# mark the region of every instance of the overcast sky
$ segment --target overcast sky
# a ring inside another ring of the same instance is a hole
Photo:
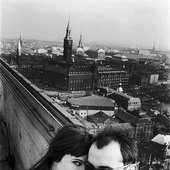
[[[73,43],[78,43],[81,32],[83,35],[83,42],[97,42],[132,45],[140,45],[152,48],[154,41],[156,48],[170,49],[170,0],[0,0],[1,4],[0,6],[1,22],[0,24],[1,28],[1,38],[18,38],[21,33],[23,39],[39,39],[46,40],[63,41],[68,20],[70,19]]]

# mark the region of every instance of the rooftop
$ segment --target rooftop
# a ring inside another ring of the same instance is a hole
[[[116,117],[117,118],[124,122],[137,123],[138,122],[138,118],[128,113],[121,110],[119,110],[119,112],[115,115]]]
[[[74,98],[68,99],[68,102],[72,105],[87,106],[94,106],[109,107],[113,107],[115,106],[113,101],[110,99],[104,97],[98,96],[85,96],[87,97]]]
[[[90,115],[88,117],[88,121],[89,119],[92,120],[92,122],[99,123],[104,123],[107,119],[111,118],[110,117],[101,111],[97,112],[96,114]]]

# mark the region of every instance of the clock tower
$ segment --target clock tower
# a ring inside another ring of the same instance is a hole
[[[69,21],[67,27],[66,31],[66,35],[64,39],[64,53],[63,60],[67,62],[71,62],[72,61],[71,56],[72,58],[72,48],[73,40],[71,38],[71,31],[69,23]]]

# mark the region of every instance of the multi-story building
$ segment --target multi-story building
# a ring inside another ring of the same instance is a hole
[[[66,35],[64,39],[64,50],[63,61],[51,61],[51,63],[44,67],[41,71],[41,82],[57,88],[58,89],[66,91],[88,91],[92,90],[92,76],[91,65],[88,64],[90,63],[84,62],[74,62],[74,58],[72,55],[72,47],[73,41],[71,38],[71,32],[70,28],[69,23],[68,23],[66,31]]]
[[[86,97],[74,98],[68,99],[67,103],[73,111],[83,118],[88,116],[93,115],[96,113],[101,111],[110,117],[114,115],[115,106],[115,102],[112,100],[104,97],[98,96],[88,96]]]
[[[124,108],[124,109],[132,112],[135,111],[139,111],[141,108],[141,102],[140,98],[136,97],[133,97],[131,96],[118,91],[112,90],[111,94],[108,94],[107,97],[112,99],[115,100],[116,104],[117,102],[118,107],[120,107]]]
[[[109,87],[115,89],[118,87],[120,82],[121,82],[124,89],[127,89],[128,88],[129,74],[125,71],[121,70],[119,71],[114,69],[114,68],[102,66],[98,66],[97,68],[96,66],[96,69],[94,73],[94,81],[95,79],[94,84],[95,82],[94,86],[97,87]]]
[[[66,35],[64,39],[64,51],[63,60],[61,61],[55,61],[51,59],[51,63],[44,67],[41,71],[41,82],[65,91],[90,91],[94,90],[95,87],[109,87],[114,88],[116,89],[119,85],[119,83],[122,83],[122,87],[126,89],[128,88],[128,84],[129,74],[128,72],[122,69],[119,70],[118,67],[113,67],[113,68],[105,66],[105,63],[101,64],[100,62],[98,63],[94,60],[86,60],[84,56],[85,54],[83,50],[82,39],[82,34],[80,37],[78,48],[74,57],[72,54],[72,46],[73,42],[71,38],[71,31],[68,23],[66,31]],[[102,60],[100,61],[104,60],[105,53],[104,50],[100,49],[98,51],[99,57]]]
[[[41,82],[57,88],[58,89],[66,91],[91,91],[92,89],[92,76],[91,67],[89,64],[83,63],[79,63],[79,65],[70,64],[66,63],[58,62],[59,63],[51,64],[42,69],[41,74]]]
[[[150,117],[141,117],[137,115],[136,116],[129,113],[122,109],[119,109],[119,111],[115,116],[119,121],[119,123],[123,123],[127,122],[131,123],[133,130],[132,129],[132,134],[134,138],[138,143],[139,144],[143,144],[148,141],[150,141],[153,137],[154,128],[155,124],[151,121]]]

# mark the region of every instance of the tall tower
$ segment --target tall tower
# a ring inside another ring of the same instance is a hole
[[[22,48],[22,43],[21,34],[19,40],[18,38],[17,47],[17,61],[16,61],[19,66],[21,58]]]
[[[22,42],[21,33],[20,32],[20,37],[19,40],[22,47]]]
[[[155,52],[155,42],[151,51],[151,53]]]
[[[76,55],[79,56],[84,56],[84,53],[82,39],[82,35],[81,33],[79,43],[77,47],[78,47],[76,51]]]
[[[79,43],[78,47],[83,48],[82,38],[82,34],[81,33]]]
[[[22,50],[20,49],[22,49],[21,46],[21,39],[19,39],[17,43],[17,55],[20,56],[21,56],[21,54]]]
[[[64,53],[63,60],[69,62],[73,61],[72,60],[71,58],[72,56],[72,48],[73,40],[71,38],[71,31],[70,26],[68,21],[67,29],[66,30],[66,34],[64,40]]]

